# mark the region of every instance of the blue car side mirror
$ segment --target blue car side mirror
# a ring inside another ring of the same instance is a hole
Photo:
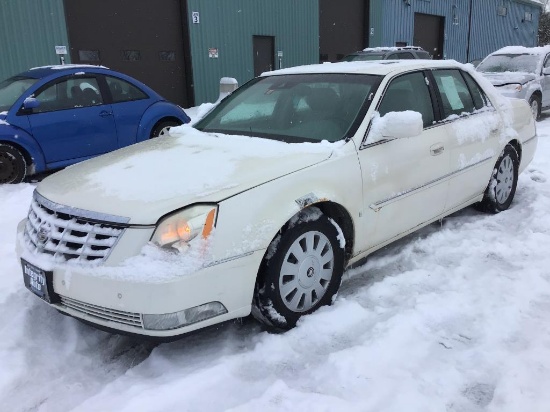
[[[40,104],[40,103],[37,99],[32,97],[29,97],[25,99],[23,103],[23,108],[27,110],[31,110],[38,107]]]

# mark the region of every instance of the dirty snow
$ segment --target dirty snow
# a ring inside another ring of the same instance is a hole
[[[335,304],[303,319],[294,330],[283,334],[269,334],[251,320],[236,321],[186,337],[176,342],[158,345],[104,333],[61,315],[24,289],[20,265],[14,253],[16,223],[25,216],[34,186],[27,184],[0,187],[2,210],[0,217],[0,335],[0,410],[13,412],[102,411],[307,411],[420,412],[545,412],[550,408],[550,217],[550,117],[544,116],[538,127],[540,139],[536,158],[520,178],[516,198],[510,210],[497,215],[483,214],[469,208],[424,229],[374,254],[364,266],[348,271]]]

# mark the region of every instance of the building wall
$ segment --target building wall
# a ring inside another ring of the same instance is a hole
[[[0,38],[1,44],[0,81],[8,77],[33,67],[59,63],[59,57],[55,53],[55,46],[65,45],[68,49],[68,41],[63,4],[63,0],[0,0]],[[66,55],[66,62],[70,62],[70,58]]]
[[[275,36],[275,53],[283,51],[282,66],[286,67],[317,63],[319,58],[319,0],[225,0],[221,1],[203,0],[188,0],[188,14],[195,98],[196,104],[209,101],[215,101],[218,97],[220,77],[235,77],[240,85],[254,77],[253,54],[253,35]],[[209,58],[209,49],[218,49],[218,58]],[[193,12],[199,12],[199,23],[193,23]],[[275,64],[278,68],[278,58]]]
[[[465,62],[484,57],[493,51],[507,45],[522,45],[531,47],[536,45],[537,39],[537,31],[541,8],[532,1],[521,0],[410,0],[371,0],[371,7],[369,46],[392,46],[399,42],[405,42],[412,46],[414,35],[414,13],[420,13],[436,15],[445,17],[445,23],[444,58]],[[508,9],[507,16],[503,17],[497,15],[497,8],[504,4]],[[533,22],[522,21],[525,11],[533,13]],[[472,24],[470,29],[470,7],[472,7],[471,20]]]
[[[540,16],[541,8],[529,3],[520,2],[516,2],[508,0],[482,0],[484,1],[473,1],[472,18],[472,26],[470,46],[468,61],[483,58],[494,51],[502,47],[512,45],[520,45],[528,47],[533,47],[537,45],[537,35]],[[496,9],[503,4],[508,8],[507,16],[499,16]],[[525,12],[530,12],[533,16],[533,21],[529,22],[523,21]],[[493,27],[497,27],[496,31]]]

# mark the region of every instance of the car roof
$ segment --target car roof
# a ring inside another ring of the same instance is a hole
[[[411,59],[409,60],[392,60],[370,61],[359,61],[317,64],[312,65],[300,66],[262,73],[262,76],[297,74],[320,74],[325,73],[360,74],[385,75],[396,72],[403,72],[418,69],[443,68],[461,68],[465,66],[453,60],[433,60]]]
[[[533,47],[515,46],[506,46],[490,54],[492,55],[515,54],[545,55],[550,53],[550,46]]]
[[[77,72],[84,69],[105,70],[109,70],[107,67],[94,65],[70,64],[64,65],[55,65],[36,67],[30,69],[24,72],[18,74],[17,76],[28,77],[37,79],[47,77],[54,74],[63,73],[70,73]]]

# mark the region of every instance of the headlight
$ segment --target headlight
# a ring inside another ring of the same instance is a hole
[[[523,87],[522,84],[509,84],[501,86],[500,85],[500,89],[501,89],[509,91],[514,91],[518,92],[522,90]]]
[[[161,247],[174,248],[183,251],[189,247],[191,241],[197,237],[206,238],[210,235],[215,223],[217,208],[215,205],[201,205],[188,208],[172,214],[160,221],[151,239],[152,242]]]

